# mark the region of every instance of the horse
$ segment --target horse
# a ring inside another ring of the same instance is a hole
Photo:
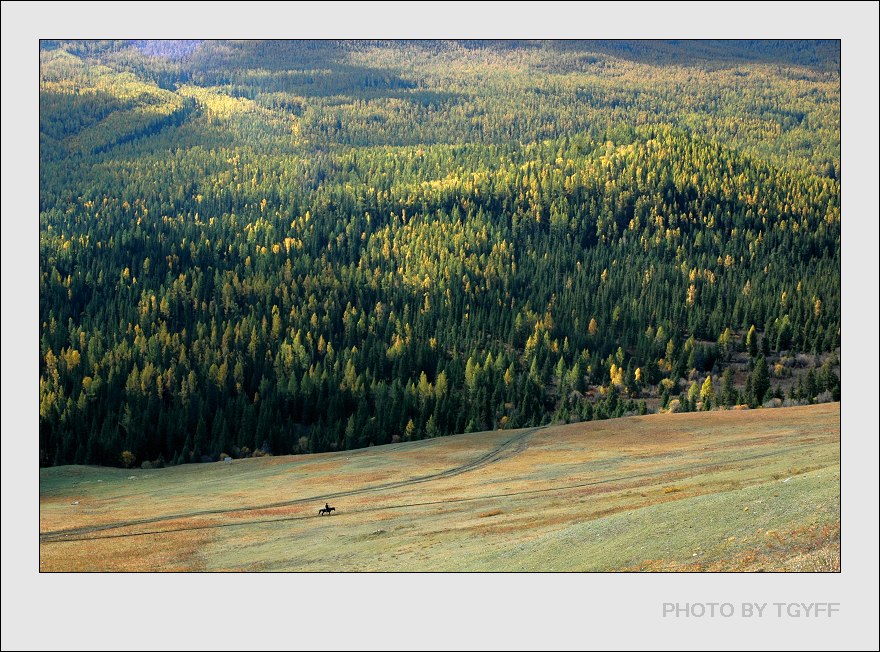
[[[331,512],[336,510],[336,508],[335,507],[327,506],[328,507],[321,508],[319,511],[319,516],[324,515],[324,514],[331,515]]]

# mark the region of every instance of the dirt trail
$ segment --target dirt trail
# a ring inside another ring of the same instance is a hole
[[[47,543],[96,532],[195,517],[277,508],[308,503],[313,503],[378,491],[395,489],[452,477],[484,467],[522,452],[528,446],[528,437],[547,426],[542,426],[529,429],[510,437],[494,449],[465,464],[438,472],[408,479],[377,484],[350,490],[258,505],[197,511],[76,528],[50,531],[40,533],[40,542]]]
[[[795,450],[812,448],[813,444],[801,444],[786,449],[742,456],[723,461],[684,465],[665,469],[661,473],[656,470],[557,486],[467,497],[347,510],[342,516],[369,512],[466,502],[560,491],[621,482],[625,482],[681,474],[679,480],[709,471],[722,470],[741,463],[789,454]],[[260,506],[205,511],[83,528],[41,533],[41,543],[56,543],[162,534],[309,519],[315,517],[311,514],[241,521],[230,523],[214,523],[161,530],[86,536],[97,532],[136,525],[168,521],[194,516],[246,511],[279,507],[317,500],[317,498],[305,498]],[[527,437],[542,428],[534,428],[504,442],[501,446],[464,465],[436,473],[406,480],[331,494],[330,497],[351,496],[381,489],[396,488],[453,476],[488,465],[511,456],[525,449],[527,445]]]

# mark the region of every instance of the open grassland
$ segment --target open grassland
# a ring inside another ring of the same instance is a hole
[[[44,571],[835,571],[840,567],[840,404],[782,409],[648,416],[532,429],[478,433],[336,453],[252,459],[151,470],[129,470],[70,466],[40,470],[40,568]],[[318,517],[318,509],[327,501],[338,509],[329,517]]]

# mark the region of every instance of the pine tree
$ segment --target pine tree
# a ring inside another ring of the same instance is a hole
[[[754,369],[752,375],[751,387],[753,392],[755,405],[761,405],[770,386],[769,373],[766,361],[763,355],[759,355],[756,360]]]
[[[813,403],[818,393],[816,375],[814,369],[810,368],[807,374],[806,379],[804,384],[805,396],[810,403]]]
[[[722,375],[722,385],[721,402],[728,407],[735,405],[737,401],[736,390],[734,386],[733,373],[731,368],[727,367]]]

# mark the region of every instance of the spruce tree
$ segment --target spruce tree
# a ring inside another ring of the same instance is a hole
[[[755,366],[752,375],[751,387],[754,397],[754,401],[756,405],[761,405],[770,386],[769,372],[766,360],[763,355],[759,355],[756,360]]]

